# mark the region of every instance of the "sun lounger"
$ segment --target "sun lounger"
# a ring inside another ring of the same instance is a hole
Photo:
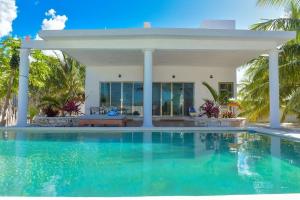
[[[86,116],[81,116],[79,119],[79,126],[93,126],[97,125],[102,126],[126,126],[127,124],[127,120],[125,116],[121,115],[116,116],[98,115],[84,115]]]

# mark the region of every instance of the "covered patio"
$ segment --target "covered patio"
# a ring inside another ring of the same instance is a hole
[[[234,90],[232,97],[236,97],[236,68],[244,64],[251,59],[263,54],[268,54],[269,58],[270,96],[270,127],[275,128],[280,128],[278,60],[278,46],[295,37],[295,32],[269,32],[242,30],[190,29],[163,29],[146,28],[142,29],[87,30],[42,31],[38,35],[45,40],[23,41],[20,53],[20,69],[17,126],[22,127],[27,126],[28,92],[29,60],[30,49],[53,50],[62,50],[83,64],[87,67],[85,90],[87,98],[85,104],[85,113],[89,115],[89,107],[101,105],[101,83],[109,83],[110,89],[112,83],[119,82],[122,88],[120,92],[120,105],[124,105],[124,83],[132,82],[131,88],[141,81],[143,90],[141,111],[144,127],[152,127],[155,101],[154,84],[159,83],[161,88],[165,82],[172,90],[170,98],[173,98],[174,88],[174,83],[184,85],[189,83],[193,83],[193,90],[192,105],[198,108],[202,104],[202,99],[208,97],[209,93],[205,92],[201,85],[203,81],[209,82],[214,88],[218,87],[219,82],[233,82]],[[163,116],[162,100],[164,90],[160,88],[159,109],[158,114]],[[171,99],[168,115],[172,117],[176,115],[174,103]],[[184,107],[184,103],[180,111],[183,116],[188,105]],[[129,105],[134,108],[134,102]]]

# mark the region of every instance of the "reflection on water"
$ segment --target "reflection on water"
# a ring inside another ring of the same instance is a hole
[[[37,133],[15,132],[0,132],[0,195],[45,196],[131,196],[154,195],[206,195],[229,194],[280,193],[300,192],[300,143],[263,135],[245,132],[221,132],[211,133],[195,132],[191,133],[175,132],[153,132],[101,133]]]

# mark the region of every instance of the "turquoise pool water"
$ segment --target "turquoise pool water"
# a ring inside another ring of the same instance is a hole
[[[300,192],[300,143],[254,133],[242,132],[206,133],[199,132],[195,133],[166,132],[144,133],[137,132],[131,133],[48,133],[0,132],[0,195],[15,196],[107,196],[192,195],[258,194],[265,193],[293,193]]]

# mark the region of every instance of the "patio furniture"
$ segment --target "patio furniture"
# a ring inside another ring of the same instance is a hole
[[[100,108],[98,107],[90,107],[90,115],[100,114]]]
[[[194,107],[189,107],[188,112],[189,110],[189,115],[192,117],[196,117],[197,115],[197,113]]]
[[[102,107],[90,107],[90,115],[101,115],[106,114],[109,110],[109,108],[101,106]]]
[[[125,116],[121,115],[114,116],[102,115],[87,115],[79,117],[79,126],[93,126],[97,125],[102,126],[118,126],[122,127],[123,126],[127,126],[127,120]]]

